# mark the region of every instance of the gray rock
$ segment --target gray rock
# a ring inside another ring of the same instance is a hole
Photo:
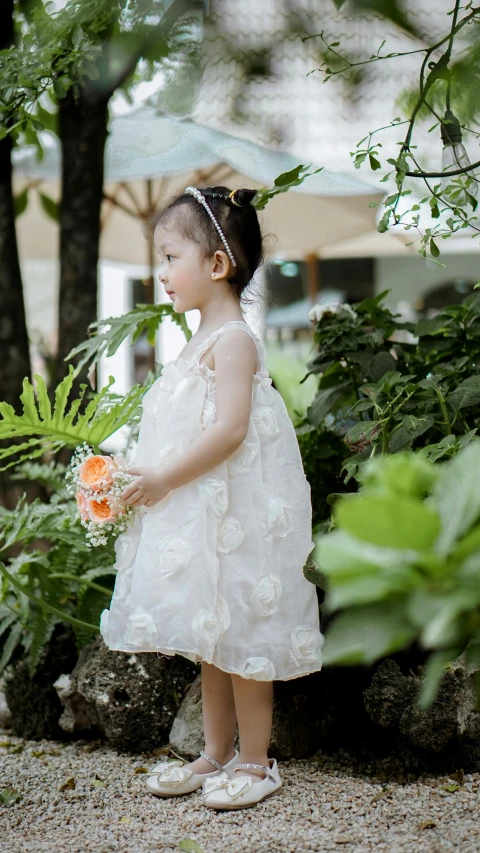
[[[16,666],[14,672],[5,679],[5,696],[11,715],[12,728],[15,735],[26,739],[39,740],[43,738],[65,740],[65,734],[58,722],[63,708],[53,684],[62,672],[70,672],[76,664],[78,653],[72,626],[57,623],[48,642],[42,650],[33,676],[30,675],[27,660],[20,661]]]
[[[421,676],[413,673],[405,676],[396,662],[388,659],[381,662],[373,677],[370,685],[364,692],[364,706],[371,719],[384,728],[396,730],[401,742],[410,747],[437,755],[444,754],[457,755],[459,760],[466,760],[470,766],[475,766],[480,760],[480,714],[476,711],[475,670],[466,668],[462,659],[458,657],[443,674],[436,697],[429,707],[423,710],[418,707],[417,700],[421,684]]]
[[[159,657],[154,653],[128,653],[109,650],[100,635],[95,641],[82,649],[77,665],[70,674],[63,674],[55,683],[58,694],[64,705],[64,711],[60,719],[60,725],[68,732],[95,729],[102,734],[119,750],[147,751],[166,744],[173,719],[187,689],[199,671],[195,665],[178,655],[171,658]]]
[[[83,695],[76,690],[74,679],[68,674],[63,674],[53,683],[64,709],[59,719],[59,724],[61,728],[68,732],[75,732],[88,730],[98,726],[99,720],[94,706],[89,704],[85,699]]]
[[[3,680],[0,680],[0,729],[7,729],[11,728],[12,724],[12,717],[11,712],[7,704],[4,691],[5,689]]]
[[[183,756],[191,758],[198,757],[200,750],[204,748],[204,741],[202,711],[201,684],[201,676],[198,676],[189,688],[173,722],[169,737],[171,745]]]
[[[399,725],[402,715],[408,706],[412,704],[418,691],[419,679],[405,676],[396,662],[389,658],[381,662],[373,677],[370,685],[364,692],[364,707],[372,720],[384,728],[390,728]]]

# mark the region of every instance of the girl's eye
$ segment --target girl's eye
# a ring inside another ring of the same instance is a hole
[[[166,257],[169,262],[170,260],[170,258],[171,260],[173,256],[168,254],[167,253]]]

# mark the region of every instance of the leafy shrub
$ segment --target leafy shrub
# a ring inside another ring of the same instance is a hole
[[[426,457],[434,461],[454,455],[474,438],[479,425],[480,379],[478,368],[480,353],[480,293],[471,294],[459,305],[449,306],[431,320],[422,319],[416,324],[398,322],[393,314],[381,304],[386,292],[373,299],[368,299],[354,306],[330,311],[324,305],[314,333],[319,353],[307,364],[308,374],[320,375],[318,390],[307,412],[307,422],[320,431],[327,429],[343,439],[349,450],[342,467],[346,482],[357,477],[360,467],[365,460],[379,454],[392,453],[407,449],[421,450]],[[406,342],[394,338],[407,337]]]
[[[371,460],[362,471],[363,486],[358,493],[338,500],[334,509],[336,529],[326,535],[317,537],[313,557],[320,572],[327,580],[324,607],[328,613],[339,611],[327,628],[323,659],[325,664],[368,664],[417,642],[429,652],[420,697],[420,705],[428,705],[433,700],[444,666],[463,653],[466,663],[480,669],[480,442],[465,448],[445,464],[437,466],[416,454],[404,452]],[[477,670],[478,695],[480,700],[480,674]]]

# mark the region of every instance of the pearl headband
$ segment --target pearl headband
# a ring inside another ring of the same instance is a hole
[[[195,187],[188,186],[184,192],[191,195],[204,207],[212,221],[225,247],[227,253],[233,266],[236,267],[236,262],[223,232],[215,216],[202,193]]]

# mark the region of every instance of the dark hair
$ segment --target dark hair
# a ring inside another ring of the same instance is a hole
[[[222,230],[235,259],[237,266],[231,268],[228,280],[239,298],[252,279],[255,272],[263,260],[263,241],[256,210],[251,203],[257,190],[239,189],[233,192],[224,186],[204,187],[199,187]],[[154,212],[146,222],[146,234],[152,239],[156,227],[160,224],[167,229],[171,222],[184,238],[194,241],[202,247],[207,257],[211,257],[219,248],[225,251],[225,247],[212,221],[204,207],[192,195],[183,193],[169,201],[162,209]]]

